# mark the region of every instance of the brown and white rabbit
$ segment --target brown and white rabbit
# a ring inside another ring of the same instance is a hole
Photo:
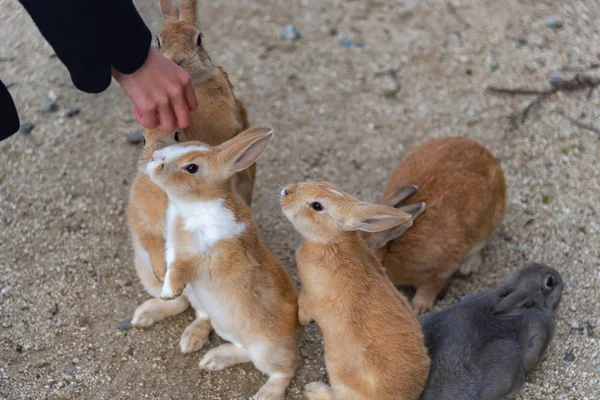
[[[178,302],[182,293],[198,309],[207,314],[216,333],[228,342],[208,351],[199,363],[203,369],[220,370],[239,363],[252,362],[262,372],[269,375],[269,379],[256,395],[256,399],[282,399],[295,371],[298,360],[297,347],[301,332],[297,311],[297,295],[293,284],[286,270],[261,242],[250,208],[231,187],[230,180],[233,175],[251,166],[267,147],[273,136],[272,128],[255,127],[243,132],[234,138],[216,147],[199,142],[182,143],[155,151],[146,168],[151,179],[167,193],[169,201],[166,227],[166,250],[167,270],[161,295],[161,299]]]
[[[410,202],[415,204],[401,208],[407,211],[419,211],[419,204],[426,203],[426,209],[410,229],[373,233],[365,233],[363,237],[371,249],[376,253],[393,284],[411,285],[417,289],[412,304],[419,313],[431,309],[438,295],[447,285],[449,279],[456,273],[467,275],[477,270],[482,262],[481,249],[500,223],[504,213],[506,201],[506,187],[502,169],[492,154],[481,144],[463,137],[444,137],[428,141],[405,156],[393,171],[380,203],[393,207],[410,196]]]
[[[196,25],[196,0],[182,0],[180,9],[174,0],[160,0],[163,14],[163,28],[157,40],[163,54],[183,67],[191,76],[199,107],[192,115],[191,126],[171,134],[146,129],[144,133],[145,147],[140,158],[142,162],[149,159],[154,150],[181,141],[199,140],[210,145],[219,145],[249,127],[246,111],[241,103],[235,96],[227,74],[222,67],[214,65],[202,45],[202,35]],[[135,327],[148,327],[163,319],[183,312],[190,303],[183,297],[174,302],[167,303],[159,299],[163,278],[166,272],[164,235],[167,204],[167,195],[150,180],[146,173],[140,172],[136,177],[131,188],[128,207],[128,221],[133,243],[136,272],[146,290],[155,298],[147,301],[137,308],[131,322]],[[211,330],[210,323],[203,314],[197,314],[197,318],[183,333],[180,343],[181,352],[199,351]],[[233,180],[236,190],[249,205],[251,201],[255,174],[255,164],[237,174]]]
[[[395,289],[375,256],[360,237],[357,231],[377,232],[402,225],[408,227],[412,222],[411,215],[391,207],[364,203],[344,193],[332,184],[324,182],[314,183],[305,182],[287,186],[281,193],[282,211],[302,236],[302,245],[295,255],[302,287],[299,297],[299,319],[303,325],[315,320],[323,332],[326,365],[332,388],[322,383],[312,383],[306,386],[306,395],[311,400],[340,399],[405,400],[418,399],[426,383],[430,362],[419,323],[407,299]]]

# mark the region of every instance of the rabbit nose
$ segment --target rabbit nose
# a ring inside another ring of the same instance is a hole
[[[288,195],[294,192],[295,185],[289,185],[285,187],[284,187],[281,192],[281,196],[283,197]]]

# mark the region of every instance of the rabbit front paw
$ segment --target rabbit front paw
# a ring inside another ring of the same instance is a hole
[[[141,328],[147,328],[162,320],[171,316],[177,315],[184,311],[188,307],[189,303],[183,296],[179,298],[169,302],[154,298],[146,301],[135,310],[131,323],[134,327]]]

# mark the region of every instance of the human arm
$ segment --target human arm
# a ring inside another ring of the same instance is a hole
[[[188,127],[190,120],[189,113],[197,108],[197,101],[187,72],[151,47],[151,34],[131,0],[20,0],[46,39],[54,49],[58,57],[68,69],[74,84],[78,89],[88,93],[99,93],[109,86],[113,75],[133,102],[136,118],[144,126],[170,132],[179,127]]]

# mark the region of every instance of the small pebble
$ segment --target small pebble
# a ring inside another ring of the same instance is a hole
[[[527,40],[523,38],[522,38],[518,40],[516,46],[518,49],[524,47],[526,44],[527,46]]]
[[[594,369],[598,372],[600,372],[600,366],[598,366]]]
[[[341,40],[340,41],[340,46],[347,48],[353,47],[355,44],[354,40],[353,40],[349,38],[345,38]]]
[[[563,360],[567,362],[571,362],[575,360],[575,354],[574,356],[573,352],[569,351],[570,352],[567,352],[563,359]]]
[[[555,109],[556,112],[560,114],[564,114],[565,111],[563,107],[559,106],[556,106]]]
[[[121,330],[128,330],[132,329],[131,319],[128,319],[123,321],[118,325],[118,329]]]
[[[498,62],[496,60],[492,59],[489,64],[489,67],[491,71],[495,71],[498,70],[499,66]]]
[[[459,61],[464,64],[467,64],[472,62],[472,57],[468,55],[463,55],[459,56]]]
[[[571,328],[576,330],[580,329],[580,326],[578,322],[577,321],[573,321],[571,324]]]
[[[301,35],[299,30],[293,25],[289,25],[285,27],[284,27],[282,31],[281,32],[281,38],[287,40],[297,40],[301,38]]]
[[[528,43],[531,43],[537,47],[542,47],[545,43],[545,38],[541,36],[534,33],[532,33],[528,35],[527,39]]]
[[[66,117],[70,118],[79,114],[80,113],[80,109],[78,108],[72,108],[74,109],[69,109],[65,114]]]
[[[387,97],[392,97],[399,91],[399,86],[397,82],[392,75],[386,74],[382,76],[375,79],[374,82],[378,91]]]
[[[29,122],[25,122],[21,127],[20,131],[23,135],[27,135],[31,133],[35,126],[33,123]]]
[[[546,23],[547,26],[553,29],[559,29],[563,27],[563,25],[562,21],[555,16],[551,16],[547,18]]]
[[[126,138],[129,143],[136,144],[141,142],[143,138],[143,133],[142,129],[137,131],[126,134]]]
[[[80,360],[78,360],[80,359],[76,357],[72,359],[72,363],[74,364],[78,364]]]
[[[75,325],[78,327],[86,327],[90,325],[90,320],[88,317],[82,316],[78,316],[80,317],[76,317],[75,321]]]
[[[562,80],[560,76],[554,75],[550,77],[550,83],[553,85],[559,84],[561,81]]]
[[[52,99],[50,98],[46,100],[42,108],[42,112],[53,112],[57,110],[58,108],[58,104],[57,104],[55,99]]]
[[[67,368],[65,372],[66,372],[67,375],[72,375],[73,371],[71,368]]]
[[[469,110],[467,113],[468,117],[472,118],[476,115],[476,111],[474,110]]]
[[[59,304],[55,303],[52,308],[51,313],[53,316],[57,314],[58,312],[58,305]]]

